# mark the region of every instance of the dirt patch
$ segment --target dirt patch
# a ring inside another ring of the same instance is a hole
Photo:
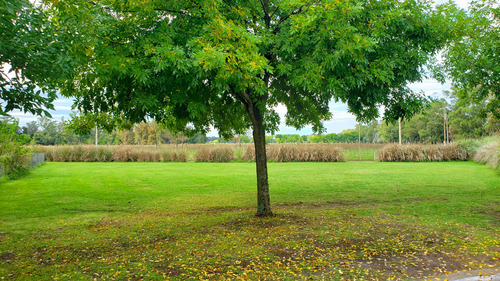
[[[377,256],[371,257],[365,260],[358,260],[358,266],[378,271],[389,277],[394,275],[394,274],[413,278],[426,276],[447,271],[454,271],[463,269],[460,261],[441,253],[434,253],[430,254],[420,253],[413,253],[402,256],[397,255],[393,256]]]
[[[156,264],[152,267],[160,272],[161,272],[170,277],[176,277],[181,275],[182,271],[180,268],[169,265],[168,265],[165,263],[158,263]]]
[[[14,260],[16,256],[12,253],[1,253],[0,256],[0,261],[5,262],[9,262]]]
[[[318,203],[314,202],[296,202],[282,203],[276,204],[276,208],[297,207],[311,209],[323,209],[335,207],[362,206],[360,205],[368,204],[368,202],[345,201],[328,201],[326,202],[322,202]]]
[[[403,276],[407,278],[419,278],[453,272],[473,269],[478,265],[485,266],[494,265],[491,257],[485,255],[475,256],[461,255],[439,252],[427,253],[429,252],[414,252],[412,253],[406,253],[402,255],[382,256],[375,256],[367,258],[361,260],[357,260],[357,266],[383,273],[386,277],[397,277]]]
[[[256,208],[250,207],[246,207],[226,206],[213,206],[215,207],[211,207],[203,209],[194,210],[186,212],[184,212],[184,214],[189,215],[198,215],[204,213],[225,213],[240,212],[244,212],[253,210]]]
[[[406,198],[398,201],[408,201],[413,202],[430,201],[440,201],[442,202],[450,200],[448,198],[440,197],[428,197],[420,198],[416,197],[418,198]]]
[[[304,225],[308,223],[306,218],[293,214],[278,214],[271,217],[265,218],[254,218],[256,217],[241,218],[229,220],[229,219],[221,223],[221,226],[225,228],[230,231],[237,231],[245,229],[249,227],[256,228],[265,229],[274,228],[289,224],[291,223],[296,224],[300,224]]]
[[[283,265],[287,265],[301,261],[308,261],[316,258],[321,255],[321,254],[310,249],[299,248],[299,249],[290,248],[286,248],[274,245],[269,246],[271,253],[277,258],[278,258]]]
[[[177,240],[178,239],[174,236],[166,233],[159,233],[151,238],[150,241],[150,242],[154,244],[171,243]]]
[[[495,226],[499,226],[500,224],[500,203],[496,203],[486,206],[482,207],[475,210],[474,211],[480,214],[485,215],[490,217],[493,225]]]

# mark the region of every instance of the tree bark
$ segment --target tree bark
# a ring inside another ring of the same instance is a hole
[[[238,93],[232,85],[229,86],[234,96],[242,102],[248,113],[252,122],[255,153],[257,180],[257,216],[265,217],[266,216],[272,216],[273,214],[271,210],[270,202],[268,178],[265,134],[264,117],[256,103],[260,102],[252,100],[250,93],[243,91]]]
[[[265,130],[263,121],[263,117],[258,108],[252,105],[247,108],[250,114],[253,126],[253,134],[255,151],[255,155],[257,179],[257,216],[272,216],[273,214],[271,210],[270,202],[268,178],[267,163],[266,149]]]

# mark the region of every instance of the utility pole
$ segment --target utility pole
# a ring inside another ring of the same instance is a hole
[[[401,128],[401,118],[400,116],[398,120],[399,126],[399,145],[403,144],[402,143],[402,139]]]
[[[98,146],[98,128],[96,124],[95,131],[95,145]]]
[[[448,143],[447,128],[447,116],[446,107],[444,110],[444,136],[443,134],[444,138],[444,144],[447,144]]]
[[[361,127],[361,123],[358,123],[358,130],[359,128],[358,133],[358,152],[359,160],[361,160],[360,144],[360,139]]]

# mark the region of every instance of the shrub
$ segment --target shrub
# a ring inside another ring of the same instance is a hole
[[[482,145],[480,141],[473,139],[465,139],[458,141],[458,142],[461,148],[465,150],[467,153],[468,160],[469,159],[473,159],[477,151],[481,146]]]
[[[443,157],[441,161],[464,161],[468,159],[468,154],[466,150],[459,145],[461,144],[455,143],[451,143],[453,144],[449,144],[441,146],[442,152]]]
[[[287,144],[283,145],[266,145],[266,155],[268,160],[278,162],[336,162],[345,161],[345,156],[340,147],[329,144]],[[249,146],[241,158],[245,161],[255,161],[255,152],[254,148]]]
[[[379,161],[397,162],[411,162],[434,161],[460,161],[467,160],[467,152],[459,144],[437,145],[429,145],[409,144],[405,145],[393,144],[388,144],[379,153]]]
[[[176,158],[178,162],[186,162],[187,160],[187,153],[185,151],[181,151],[176,153]]]
[[[128,162],[130,158],[129,156],[131,152],[131,148],[128,146],[118,146],[113,150],[112,161]]]
[[[211,148],[207,147],[204,147],[196,151],[195,156],[195,161],[200,162],[213,162],[211,161],[212,157],[211,152]]]
[[[242,154],[241,159],[241,160],[246,161],[255,161],[255,151],[254,146],[246,146],[246,149],[244,153]]]
[[[23,142],[16,132],[18,125],[16,120],[12,125],[6,121],[2,121],[0,124],[0,174],[5,174],[11,179],[17,179],[21,175],[27,171],[31,158],[31,150],[23,145]]]
[[[480,147],[477,151],[474,157],[474,161],[482,163],[489,165],[500,173],[500,136],[491,140]]]
[[[29,148],[19,145],[14,142],[3,142],[0,146],[0,167],[1,171],[0,174],[5,174],[11,179],[16,179],[20,176],[25,173],[30,163],[31,155]]]
[[[91,146],[86,146],[84,150],[84,157],[83,161],[86,162],[95,162],[98,160],[97,155],[97,151],[95,147]]]
[[[111,162],[113,158],[113,151],[108,147],[98,147],[96,153],[96,161],[101,162]],[[74,151],[77,152],[77,150]]]
[[[236,159],[234,155],[234,151],[231,147],[223,146],[216,146],[212,147],[204,147],[198,150],[195,155],[195,160],[198,162],[228,162]]]
[[[186,152],[182,151],[178,151],[180,152],[166,150],[166,151],[163,152],[161,156],[161,161],[168,162],[186,162],[187,160],[187,156]]]

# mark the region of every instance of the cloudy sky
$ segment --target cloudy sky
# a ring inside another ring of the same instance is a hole
[[[347,105],[340,103],[336,103],[332,102],[330,105],[330,110],[333,114],[333,118],[330,120],[324,123],[327,133],[339,133],[344,130],[354,128],[356,124],[355,116],[351,114],[347,111]],[[418,92],[422,91],[431,96],[436,97],[442,96],[442,92],[449,89],[451,85],[450,83],[441,84],[435,80],[430,79],[417,83],[411,84],[410,88]],[[54,102],[55,111],[51,111],[53,118],[57,120],[63,119],[68,120],[71,112],[71,106],[73,102],[71,99],[61,98]],[[310,126],[306,127],[299,131],[291,127],[285,126],[283,121],[279,128],[279,133],[284,134],[293,134],[308,135],[313,133]],[[36,120],[37,117],[17,111],[11,112],[11,116],[18,118],[21,126],[23,126],[27,123]],[[455,1],[461,8],[467,8],[469,0],[460,0],[459,1]],[[278,113],[283,117],[286,112],[286,108],[280,105],[277,109]],[[217,131],[210,131],[209,136],[217,136]],[[435,2],[438,4],[448,1],[443,0],[439,0]]]

